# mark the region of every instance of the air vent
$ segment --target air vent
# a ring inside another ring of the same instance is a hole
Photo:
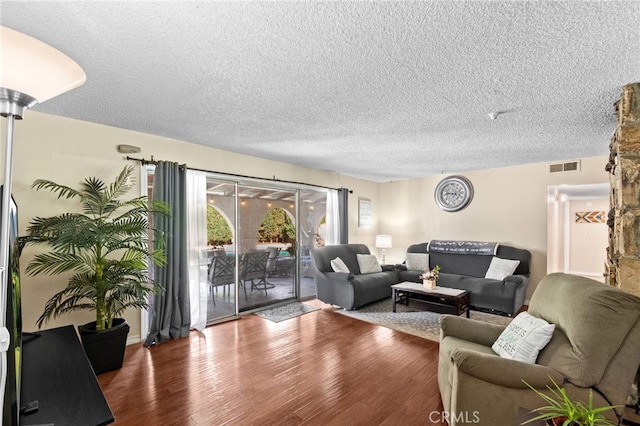
[[[564,171],[577,171],[578,169],[578,162],[567,162],[569,163],[564,163]]]
[[[553,173],[560,172],[575,171],[579,171],[580,169],[580,161],[575,161],[571,162],[561,163],[555,164],[551,164],[550,167],[550,172]]]
[[[562,172],[563,170],[563,164],[561,163],[559,164],[554,164],[550,165],[550,172],[553,173],[558,172]]]

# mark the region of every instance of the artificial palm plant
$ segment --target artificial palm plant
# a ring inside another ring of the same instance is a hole
[[[27,229],[27,235],[22,238],[24,245],[45,245],[51,248],[50,252],[37,254],[25,269],[29,275],[73,272],[66,287],[55,295],[46,303],[44,311],[37,322],[39,327],[49,319],[75,310],[95,310],[96,316],[95,330],[100,331],[111,327],[114,319],[129,307],[146,308],[148,294],[158,289],[158,285],[150,278],[148,271],[149,263],[162,264],[166,262],[160,233],[150,225],[149,215],[155,213],[168,215],[168,208],[164,203],[147,201],[147,197],[138,197],[124,201],[120,199],[131,189],[131,180],[135,169],[132,165],[123,169],[114,182],[108,185],[98,178],[87,178],[75,189],[47,180],[36,180],[31,187],[37,190],[50,190],[60,198],[79,199],[82,213],[66,213],[46,218],[38,217],[33,219]]]

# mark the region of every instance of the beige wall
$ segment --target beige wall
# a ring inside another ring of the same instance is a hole
[[[407,245],[432,239],[458,239],[496,241],[532,250],[532,280],[527,299],[546,270],[547,186],[552,185],[608,182],[604,167],[606,156],[582,159],[582,171],[549,175],[547,163],[465,173],[474,185],[475,195],[472,204],[461,212],[447,213],[438,209],[433,199],[433,190],[443,176],[430,177],[380,184],[334,173],[241,155],[151,135],[28,111],[24,121],[17,122],[15,132],[13,193],[19,208],[20,233],[24,234],[28,222],[35,216],[48,216],[66,211],[70,208],[68,202],[58,200],[45,192],[37,193],[29,188],[34,179],[45,178],[73,186],[86,177],[95,176],[110,180],[129,162],[115,150],[117,144],[127,144],[141,147],[143,151],[135,156],[187,163],[189,167],[258,177],[297,181],[332,187],[347,187],[354,191],[349,196],[349,242],[366,244],[380,256],[380,250],[374,248],[375,234],[392,234],[394,247],[387,250],[387,263],[402,262]],[[31,247],[21,257],[24,330],[33,330],[46,301],[67,283],[63,277],[28,277],[23,270],[36,251]],[[373,224],[368,228],[358,227],[358,198],[371,199]],[[47,323],[46,328],[68,324],[82,324],[95,319],[88,312],[77,312]],[[138,338],[140,331],[140,314],[131,310],[125,316],[131,327],[130,338]]]
[[[549,185],[597,183],[608,183],[608,176],[604,170],[608,157],[603,156],[582,159],[581,171],[558,173],[549,173],[549,163],[543,163],[463,173],[473,183],[475,194],[473,200],[466,209],[453,213],[444,212],[437,207],[434,200],[434,189],[443,176],[434,176],[404,181],[380,184],[380,197],[382,204],[379,214],[382,219],[379,232],[392,235],[394,248],[387,250],[387,263],[403,262],[406,249],[410,244],[437,239],[457,239],[483,241],[494,241],[530,250],[532,254],[532,271],[526,299],[529,299],[539,280],[546,274],[547,230],[547,197]]]
[[[24,120],[16,122],[14,155],[13,192],[19,211],[20,235],[24,234],[29,221],[36,216],[48,216],[70,210],[72,202],[58,200],[47,192],[36,192],[30,189],[31,182],[40,178],[49,179],[59,183],[74,186],[86,177],[96,176],[110,181],[130,162],[125,160],[126,156],[115,151],[118,144],[127,144],[142,147],[142,152],[134,156],[186,163],[189,167],[265,178],[296,181],[331,187],[346,187],[353,190],[350,201],[350,239],[355,242],[363,242],[372,245],[377,231],[357,232],[357,196],[371,198],[375,207],[378,203],[378,184],[332,173],[223,151],[193,144],[96,124],[28,111]],[[25,332],[36,330],[35,322],[43,310],[45,302],[54,294],[65,286],[66,280],[61,276],[29,276],[23,271],[37,249],[29,247],[21,256],[23,307],[23,320]],[[78,312],[61,317],[46,324],[44,329],[69,324],[81,324],[95,320],[90,312]],[[140,333],[140,316],[138,311],[130,311],[124,316],[131,327],[130,340],[138,338]],[[1,120],[3,135],[5,131],[5,120]],[[139,187],[134,189],[137,195],[140,191]]]

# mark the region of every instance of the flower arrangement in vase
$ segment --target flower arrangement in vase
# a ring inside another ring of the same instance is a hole
[[[437,285],[437,281],[439,276],[440,267],[441,266],[437,265],[431,269],[426,271],[418,277],[422,280],[425,290],[433,289]]]

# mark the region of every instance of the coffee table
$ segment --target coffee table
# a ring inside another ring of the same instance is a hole
[[[408,305],[409,299],[419,300],[424,303],[427,309],[436,312],[454,314],[459,316],[465,312],[468,319],[470,315],[469,309],[470,305],[470,292],[466,290],[462,290],[444,287],[435,287],[426,291],[421,283],[407,282],[403,282],[392,286],[393,312],[396,312],[396,305],[399,301]]]

